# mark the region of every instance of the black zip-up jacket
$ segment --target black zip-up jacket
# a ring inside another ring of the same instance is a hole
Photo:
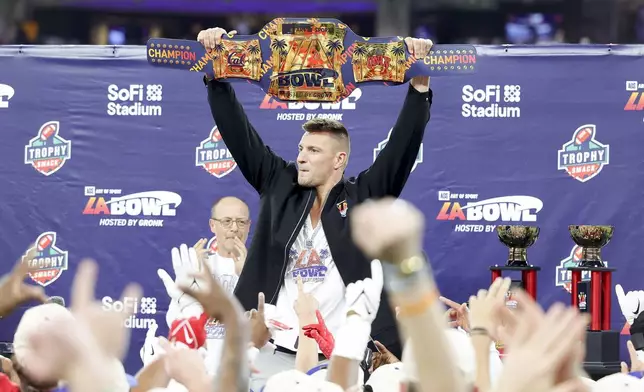
[[[234,293],[246,310],[256,308],[258,292],[264,292],[267,302],[275,304],[286,273],[289,250],[303,225],[316,197],[315,188],[301,187],[297,181],[297,167],[295,162],[288,162],[278,156],[267,147],[248,119],[230,84],[216,81],[208,81],[204,78],[208,93],[208,99],[212,114],[222,138],[245,178],[260,195],[260,211],[245,264]],[[387,144],[370,168],[349,179],[344,178],[332,188],[323,208],[321,220],[333,259],[345,284],[370,277],[370,261],[353,243],[349,224],[352,208],[371,197],[375,199],[387,196],[398,197],[402,191],[416,160],[430,114],[432,92],[421,93],[410,86],[407,96]],[[386,346],[400,358],[400,343],[394,315],[388,303],[384,289],[379,312],[372,326],[372,337]],[[337,205],[345,200],[347,204],[347,218],[341,216]]]

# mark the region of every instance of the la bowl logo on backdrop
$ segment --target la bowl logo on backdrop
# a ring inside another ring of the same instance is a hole
[[[223,141],[221,135],[216,126],[211,131],[209,137],[201,142],[199,147],[196,148],[196,160],[195,165],[202,168],[215,177],[221,178],[234,171],[237,165],[230,152]]]
[[[572,272],[566,268],[576,267],[581,259],[582,255],[582,247],[574,245],[572,248],[569,256],[561,260],[555,271],[556,275],[555,277],[556,287],[561,287],[569,293],[571,292]],[[591,276],[590,271],[582,271],[581,277],[583,282],[590,281]],[[608,265],[606,261],[603,262]]]
[[[636,111],[641,112],[644,108],[644,97],[643,93],[644,87],[644,83],[640,83],[637,81],[626,81],[626,91],[630,93],[624,107],[624,111]]]
[[[102,297],[103,310],[108,311],[121,312],[128,311],[132,313],[124,322],[124,327],[131,329],[148,329],[152,326],[156,325],[156,321],[153,317],[157,312],[157,299],[154,297],[143,297],[139,299],[131,297],[124,297],[123,300],[116,300],[109,296]]]
[[[462,116],[466,118],[519,118],[522,113],[518,104],[521,100],[521,85],[487,85],[477,88],[471,85],[465,85],[462,89]]]
[[[34,251],[34,248],[29,249],[26,254],[22,256],[22,262],[28,262],[29,266],[36,269],[29,274],[32,280],[41,286],[45,287],[56,281],[68,267],[68,252],[57,247],[57,239],[58,237],[56,232],[45,232],[40,234],[35,244],[35,256],[31,261],[27,257],[30,253]]]
[[[444,202],[436,218],[440,221],[462,221],[467,223],[455,225],[454,232],[494,232],[497,223],[506,222],[537,222],[537,214],[543,209],[543,202],[537,197],[521,195],[497,197],[479,200],[479,194],[452,193],[448,190],[440,190],[438,194],[438,200]],[[485,225],[481,223],[491,223]]]
[[[563,145],[561,150],[558,151],[558,170],[566,171],[571,177],[581,182],[586,182],[597,176],[602,170],[604,166],[609,165],[609,145],[604,145],[595,139],[596,133],[596,125],[592,124],[588,124],[580,127],[574,132],[571,140]]]
[[[50,121],[41,126],[37,136],[31,139],[25,147],[25,152],[24,163],[30,165],[40,173],[46,176],[51,175],[61,169],[64,165],[71,157],[71,142],[63,138],[59,135],[60,129],[60,121]]]
[[[163,97],[163,88],[162,84],[146,85],[139,84],[122,87],[112,83],[108,88],[108,95],[107,114],[111,116],[162,116],[162,108],[160,104],[154,104],[162,102]]]
[[[388,142],[392,132],[394,128],[390,129],[390,130],[386,139],[378,143],[377,147],[373,151],[373,161],[375,162],[380,152],[384,149]],[[413,166],[410,172],[413,172],[417,166],[419,164],[423,162],[423,143],[421,143],[420,148]]]
[[[84,191],[87,201],[81,214],[99,217],[98,226],[116,226],[163,227],[166,217],[175,217],[178,207],[182,201],[181,196],[175,192],[163,191],[149,191],[126,194],[120,189],[101,189],[94,186],[85,186]]]
[[[13,87],[9,85],[4,84],[0,84],[0,109],[4,109],[9,108],[9,102],[14,95],[15,91]]]
[[[266,95],[259,107],[263,109],[275,110],[280,109],[276,116],[276,120],[281,121],[288,121],[292,120],[301,121],[306,121],[317,118],[322,119],[327,119],[339,121],[343,121],[343,110],[356,110],[356,102],[362,97],[362,92],[360,88],[356,88],[345,98],[339,102],[334,103],[306,102],[282,102],[277,100],[273,97]],[[312,113],[312,111],[318,111],[318,113]]]

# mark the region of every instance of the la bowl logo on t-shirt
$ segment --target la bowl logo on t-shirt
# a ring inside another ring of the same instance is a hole
[[[303,283],[312,282],[320,282],[324,281],[328,269],[324,264],[323,260],[329,257],[329,252],[324,248],[319,254],[316,249],[302,249],[298,255],[296,250],[292,248],[290,253],[291,259],[297,257],[293,268],[290,273],[294,280],[301,276]]]
[[[223,141],[221,135],[216,126],[211,129],[209,137],[201,142],[199,147],[196,148],[196,166],[201,167],[212,175],[218,178],[222,178],[232,172],[237,166],[237,165],[230,152]]]
[[[581,182],[586,182],[596,177],[602,171],[603,167],[609,164],[609,144],[605,145],[595,139],[596,133],[596,125],[592,124],[586,124],[576,129],[571,140],[564,144],[558,152],[558,170],[566,171],[571,177]]]

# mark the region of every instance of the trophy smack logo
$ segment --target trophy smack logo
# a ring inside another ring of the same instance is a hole
[[[122,189],[99,189],[93,186],[86,186],[84,190],[85,195],[88,199],[82,213],[84,215],[91,215],[101,217],[98,221],[98,226],[116,226],[163,227],[165,219],[159,219],[163,217],[175,217],[182,200],[181,196],[175,192],[163,191],[151,191],[128,194],[123,195]]]
[[[438,191],[438,201],[444,202],[435,220],[442,221],[464,221],[468,223],[454,225],[454,232],[495,232],[496,224],[503,222],[537,222],[537,214],[543,209],[543,202],[538,198],[531,196],[519,195],[498,197],[480,200],[478,194],[466,194],[452,193],[448,190]],[[482,222],[493,224],[483,225]]]
[[[595,139],[596,133],[596,125],[592,124],[586,124],[576,129],[571,140],[563,145],[561,150],[558,151],[558,170],[566,171],[571,177],[583,183],[595,178],[609,162],[609,145],[604,145]]]
[[[486,85],[482,88],[478,89],[471,85],[465,85],[462,89],[462,117],[469,118],[521,118],[521,108],[518,106],[521,100],[521,85]]]
[[[572,282],[572,272],[567,269],[569,268],[576,267],[580,262],[582,255],[582,248],[576,245],[572,247],[569,257],[560,260],[559,266],[556,267],[555,276],[556,287],[561,287],[569,293],[571,293],[572,289],[571,280]],[[590,271],[582,271],[581,278],[582,282],[589,282],[591,277]],[[609,263],[603,260],[603,261],[607,267]]]
[[[394,128],[391,128],[386,139],[378,143],[377,147],[373,149],[373,162],[375,162],[380,152],[384,149],[388,142],[392,132]],[[410,172],[413,172],[417,166],[423,162],[423,143],[421,143],[420,148],[413,166]]]
[[[276,120],[281,121],[306,121],[318,118],[340,121],[343,121],[343,110],[356,110],[356,103],[362,96],[362,90],[359,88],[354,88],[348,96],[340,101],[335,103],[325,102],[282,102],[267,94],[258,108],[263,109],[268,109],[272,110],[279,109],[279,111],[276,115]],[[347,86],[347,89],[354,85],[351,84]],[[312,114],[311,111],[317,111]]]
[[[28,262],[30,267],[36,267],[37,269],[29,274],[31,279],[40,286],[45,287],[55,282],[68,268],[68,252],[59,248],[56,244],[57,242],[57,232],[45,232],[40,234],[35,244],[35,248],[30,248],[22,258],[22,262]],[[27,258],[35,249],[35,257],[30,260]]]
[[[212,128],[208,138],[202,141],[196,149],[195,166],[202,168],[212,175],[218,178],[222,178],[234,171],[237,165],[230,152],[223,141],[221,135],[216,126]]]
[[[34,169],[45,176],[49,176],[60,170],[71,157],[71,142],[59,136],[60,126],[60,121],[51,121],[42,125],[37,136],[31,139],[25,147],[25,154],[24,163],[32,165]]]

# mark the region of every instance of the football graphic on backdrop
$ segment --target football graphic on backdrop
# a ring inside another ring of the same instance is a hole
[[[42,130],[41,134],[40,139],[44,141],[48,139],[53,135],[56,133],[56,124],[55,122],[46,123]]]
[[[580,145],[592,138],[593,134],[593,132],[591,128],[586,127],[579,130],[575,136],[574,140],[576,145]]]

